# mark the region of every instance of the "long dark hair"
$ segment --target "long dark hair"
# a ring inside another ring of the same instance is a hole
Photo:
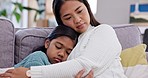
[[[63,25],[63,23],[60,16],[60,11],[61,7],[64,3],[66,1],[70,1],[68,0],[53,0],[52,9],[53,7],[53,12],[55,16],[56,20],[59,25]],[[97,26],[101,24],[95,19],[95,18],[92,12],[89,4],[87,0],[76,0],[84,4],[88,10],[88,12],[90,16],[90,24],[93,26]]]
[[[49,41],[53,41],[52,40],[62,36],[70,37],[68,38],[72,39],[75,44],[74,47],[76,45],[78,38],[78,33],[76,31],[69,27],[64,25],[60,25],[56,27],[52,32],[52,33],[49,34],[45,40],[49,39]],[[44,52],[45,54],[47,49],[46,50],[45,46],[42,46],[38,48],[34,51],[39,51],[39,50]]]

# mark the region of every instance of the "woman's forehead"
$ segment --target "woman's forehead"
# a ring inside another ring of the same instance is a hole
[[[76,0],[69,0],[71,1],[67,1],[61,6],[60,13],[65,13],[71,11],[76,11],[78,7],[83,7],[84,5],[84,4]]]

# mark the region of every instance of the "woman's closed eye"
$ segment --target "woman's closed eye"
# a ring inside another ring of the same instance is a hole
[[[64,19],[67,20],[71,19],[71,17],[67,17],[67,18]]]
[[[79,14],[82,13],[83,10],[79,10],[77,13]]]

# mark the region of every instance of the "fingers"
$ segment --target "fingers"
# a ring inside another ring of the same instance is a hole
[[[93,78],[93,73],[94,75],[93,70],[90,70],[90,71],[86,76],[85,78]]]
[[[5,72],[6,73],[0,74],[0,78],[11,78],[12,77],[12,73],[14,70],[15,69],[10,69]]]
[[[78,74],[74,77],[77,78],[81,78],[85,71],[85,69],[82,69],[82,70],[78,72]]]
[[[11,75],[13,74],[9,73],[2,73],[4,74],[0,74],[0,78],[11,78]]]
[[[12,78],[10,77],[0,77],[1,78]]]
[[[15,70],[14,69],[10,69],[5,72],[7,73],[11,73]]]
[[[12,72],[15,70],[12,69],[10,69],[5,72],[6,73],[0,74],[0,78],[11,78],[12,74]]]

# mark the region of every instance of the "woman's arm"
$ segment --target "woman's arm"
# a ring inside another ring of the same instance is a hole
[[[95,75],[96,74],[100,74],[106,70],[106,68],[108,68],[115,59],[119,55],[121,50],[121,46],[118,40],[114,30],[113,31],[112,27],[105,25],[103,25],[99,27],[101,28],[96,28],[95,31],[91,37],[87,45],[84,49],[83,52],[80,53],[80,56],[74,59],[67,61],[61,63],[55,64],[44,66],[35,66],[31,67],[31,78],[65,78],[74,78],[77,73],[84,68],[86,72],[89,72],[93,67],[94,71],[94,77]],[[88,74],[86,73],[82,74],[84,75]],[[23,71],[22,69],[21,71]],[[97,73],[95,73],[96,71]]]
[[[32,78],[36,78],[37,74],[38,76],[42,76],[44,78],[60,78],[58,77],[65,78],[73,78],[77,73],[78,72],[84,68],[86,69],[86,72],[83,74],[86,75],[93,67],[94,71],[94,76],[99,75],[105,71],[115,60],[115,58],[119,59],[120,58],[121,46],[119,42],[115,32],[113,28],[107,25],[103,24],[96,28],[95,29],[92,33],[88,33],[88,35],[90,34],[91,36],[86,38],[89,38],[89,40],[83,50],[80,51],[75,54],[77,56],[77,55],[80,57],[75,57],[77,58],[68,61],[56,64],[55,64],[48,66],[41,66],[37,67],[35,66],[31,67],[32,77]],[[82,45],[78,46],[81,47],[81,46]],[[74,48],[77,49],[79,48]]]
[[[26,73],[29,69],[30,68],[18,67],[20,68],[10,69],[4,73],[2,74],[0,74],[0,78],[9,78],[7,77],[14,78],[29,78],[31,77],[27,77]],[[79,71],[77,75],[76,74],[75,78],[81,78],[85,71],[84,69],[80,71]],[[87,76],[83,78],[93,78],[93,70],[92,70],[86,75]]]

